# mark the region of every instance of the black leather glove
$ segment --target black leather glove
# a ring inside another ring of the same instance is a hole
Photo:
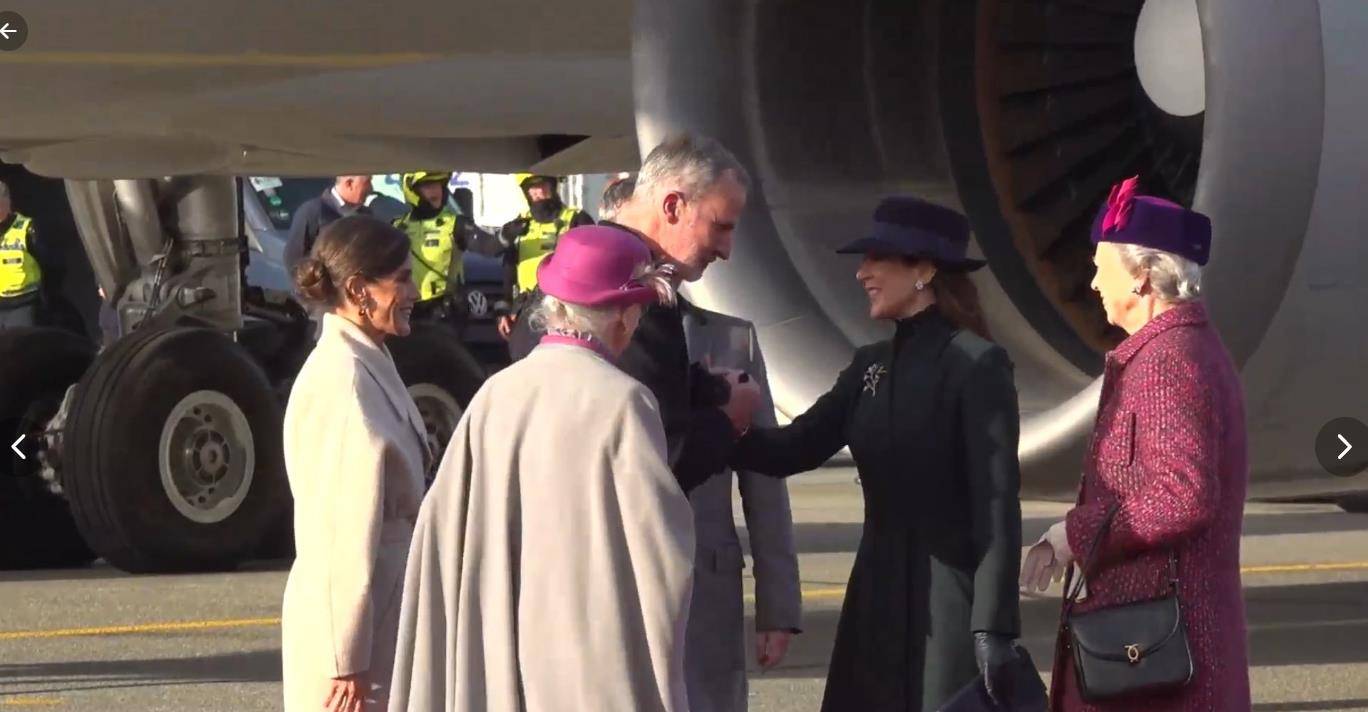
[[[730,398],[731,388],[726,379],[709,371],[702,364],[695,362],[690,365],[690,405],[695,408],[708,407],[720,407],[725,406]]]
[[[1014,646],[1012,637],[992,632],[974,632],[975,654],[979,670],[983,676],[986,690],[991,700],[999,706],[1005,707],[1012,698],[1014,682],[1011,665],[1017,660],[1018,655]]]
[[[530,221],[523,218],[516,218],[502,225],[500,232],[500,236],[505,244],[511,244],[516,238],[527,234],[530,227]]]

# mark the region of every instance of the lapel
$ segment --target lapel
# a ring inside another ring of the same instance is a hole
[[[683,318],[683,325],[687,351],[690,362],[699,362],[712,350],[708,341],[707,316],[688,302],[680,298],[679,302]]]
[[[422,448],[425,462],[433,456],[421,414],[398,373],[388,349],[374,343],[360,328],[343,318],[325,313],[323,339],[337,339],[356,359],[377,383],[401,419],[405,420]]]
[[[749,370],[755,366],[755,344],[753,340],[753,327],[750,322],[734,317],[703,309],[681,300],[684,330],[690,362],[699,362],[709,356],[714,367]]]

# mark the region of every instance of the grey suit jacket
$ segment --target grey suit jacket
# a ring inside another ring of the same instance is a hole
[[[742,574],[745,564],[732,510],[732,473],[728,470],[704,482],[689,494],[695,515],[696,547],[694,594],[686,638],[686,674],[689,679],[690,708],[695,712],[716,712],[746,709],[746,663]],[[749,472],[736,473],[754,563],[756,631],[801,629],[801,594],[788,491],[784,480]],[[714,367],[742,369],[758,380],[764,400],[755,420],[757,425],[774,426],[774,408],[768,386],[765,366],[753,325],[748,321],[686,305],[684,313],[684,328],[691,362],[710,357]]]

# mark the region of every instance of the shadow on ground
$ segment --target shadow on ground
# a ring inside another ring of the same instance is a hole
[[[139,687],[217,683],[277,682],[281,680],[281,661],[279,649],[185,658],[79,661],[0,665],[0,700],[5,696]]]
[[[1250,666],[1255,667],[1364,663],[1368,661],[1368,582],[1336,582],[1311,585],[1261,587],[1245,589],[1246,614],[1249,625]],[[796,639],[784,664],[763,677],[796,678],[824,677],[829,660],[839,614],[838,606],[834,604],[810,609],[804,615],[805,633]],[[1052,663],[1054,641],[1059,611],[1059,600],[1027,599],[1022,600],[1023,642],[1042,671],[1048,671]],[[1330,702],[1286,703],[1294,706],[1255,706],[1260,710],[1313,710],[1338,708],[1294,705],[1321,705]],[[1354,699],[1341,702],[1355,708]],[[753,621],[748,621],[747,630],[752,629]]]

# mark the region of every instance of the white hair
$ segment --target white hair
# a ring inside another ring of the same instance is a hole
[[[1117,244],[1122,263],[1132,275],[1148,274],[1151,286],[1158,298],[1166,302],[1179,303],[1194,301],[1200,298],[1202,277],[1201,267],[1187,258],[1161,250],[1129,244]]]
[[[530,326],[536,330],[562,330],[586,334],[606,342],[609,330],[626,309],[618,306],[593,307],[566,301],[550,295],[543,295],[530,317]],[[657,267],[644,263],[634,271],[633,280],[655,289],[659,303],[672,306],[676,303],[676,292],[672,279],[672,269],[668,266]]]
[[[679,190],[690,200],[709,193],[728,173],[744,188],[749,189],[750,177],[735,155],[714,139],[690,134],[678,134],[665,139],[646,156],[636,179],[635,194],[651,197],[663,190]]]

